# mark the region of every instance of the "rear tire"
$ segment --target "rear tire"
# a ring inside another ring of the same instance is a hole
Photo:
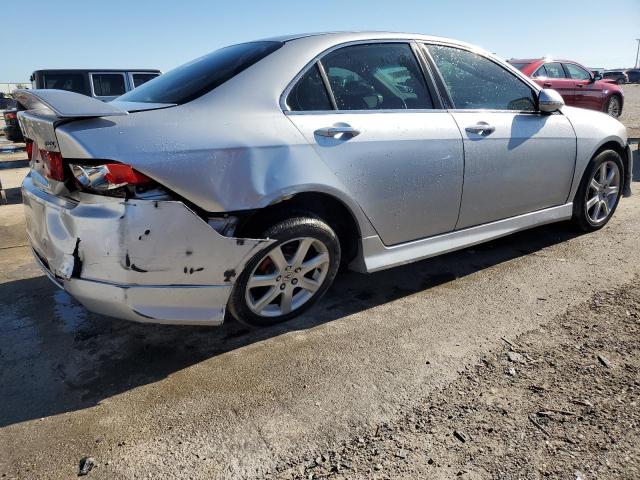
[[[621,198],[623,179],[623,164],[620,155],[612,150],[604,150],[593,158],[587,167],[573,202],[573,215],[572,222],[580,231],[589,232],[598,230],[605,226],[613,215]]]
[[[341,252],[339,239],[330,226],[320,219],[301,216],[280,221],[264,231],[259,238],[268,238],[276,241],[252,257],[235,283],[228,304],[229,311],[238,321],[249,326],[264,327],[274,325],[296,317],[311,307],[328,289],[332,283],[339,268]]]

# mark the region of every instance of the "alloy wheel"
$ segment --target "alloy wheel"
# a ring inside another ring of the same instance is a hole
[[[615,118],[619,117],[620,115],[620,102],[618,98],[614,96],[612,97],[611,97],[608,103],[607,109],[607,113],[611,116]]]
[[[285,315],[307,303],[318,291],[322,285],[329,270],[330,260],[328,249],[320,240],[309,237],[303,237],[290,240],[284,243],[277,245],[267,252],[259,262],[249,277],[245,293],[246,302],[251,311],[260,316],[271,317]]]
[[[585,206],[587,216],[591,222],[595,225],[601,224],[607,220],[616,204],[620,187],[620,171],[618,165],[614,162],[609,160],[602,163],[596,170],[593,175],[586,191]]]

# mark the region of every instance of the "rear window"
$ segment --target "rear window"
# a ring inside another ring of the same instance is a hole
[[[84,78],[82,74],[74,74],[52,73],[44,75],[44,84],[43,88],[48,89],[54,89],[65,90],[80,93],[85,93]]]
[[[273,52],[282,46],[283,42],[267,41],[261,41],[235,45],[223,48],[174,69],[146,83],[122,96],[118,100],[134,102],[153,103],[165,103],[180,104],[188,102],[214,89]]]

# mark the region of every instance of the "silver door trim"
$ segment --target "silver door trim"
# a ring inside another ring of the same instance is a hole
[[[288,116],[301,115],[323,115],[346,114],[373,114],[412,113],[448,113],[448,110],[444,109],[370,109],[365,110],[325,110],[303,111],[285,111],[284,114]]]

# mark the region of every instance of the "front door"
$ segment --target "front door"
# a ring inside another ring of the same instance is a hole
[[[552,62],[543,64],[533,75],[534,81],[543,88],[550,88],[559,92],[562,96],[566,104],[576,106],[575,89],[576,81],[568,76],[561,63],[557,62]]]
[[[463,181],[463,154],[462,139],[456,123],[448,112],[434,109],[431,95],[410,44],[394,42],[380,42],[342,47],[327,54],[315,65],[311,66],[292,89],[287,98],[288,117],[358,202],[385,244],[392,245],[453,230],[458,217]]]
[[[465,173],[460,215],[456,228],[460,229],[511,217],[565,203],[572,183],[576,154],[576,140],[574,131],[568,120],[561,114],[544,114],[536,111],[535,93],[530,86],[494,61],[475,52],[443,45],[428,45],[428,49],[440,73],[454,106],[451,112],[463,135],[465,152]]]
[[[570,63],[563,63],[568,76],[575,82],[574,99],[575,97],[575,106],[589,109],[602,110],[602,99],[603,93],[599,85],[593,81],[591,73],[587,71],[578,65]]]

